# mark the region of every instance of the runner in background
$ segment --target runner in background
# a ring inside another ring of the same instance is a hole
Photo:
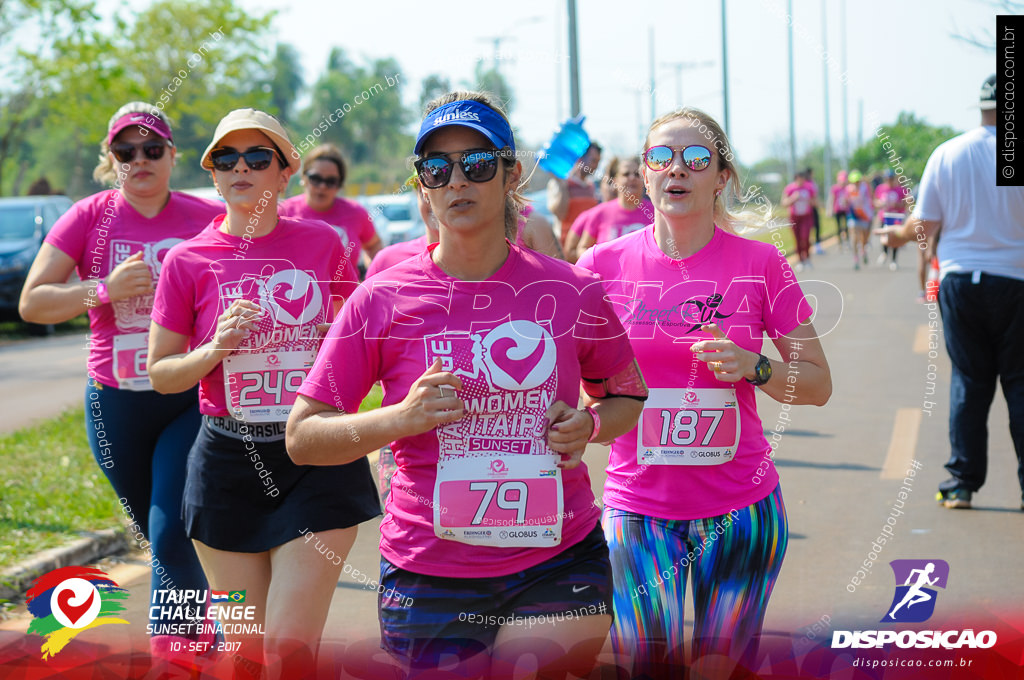
[[[787,547],[788,527],[779,479],[756,407],[755,386],[788,409],[788,404],[824,404],[832,393],[829,368],[809,317],[813,314],[786,260],[773,245],[733,235],[734,225],[763,226],[763,217],[755,212],[732,216],[726,202],[740,200],[727,136],[709,115],[688,107],[653,121],[644,146],[644,181],[655,210],[654,225],[586,251],[577,266],[600,274],[651,388],[638,426],[613,441],[605,484],[603,525],[609,544],[615,582],[615,616],[611,642],[620,662],[632,659],[631,677],[684,677],[684,603],[687,580],[691,581],[695,615],[692,646],[693,677],[727,678],[737,665],[752,673],[757,667],[758,640],[767,605]],[[787,362],[769,360],[759,352],[766,334]]]
[[[439,226],[424,196],[417,175],[412,175],[405,184],[412,187],[416,194],[418,211],[425,226],[425,234],[415,239],[385,247],[375,256],[366,272],[366,279],[426,250],[427,246],[439,241]]]
[[[251,109],[238,109],[223,118],[201,160],[227,204],[227,214],[196,237],[173,248],[166,258],[153,309],[148,364],[154,387],[165,394],[192,390],[198,382],[203,424],[189,454],[183,518],[213,590],[245,591],[245,607],[255,607],[256,618],[242,622],[265,626],[265,638],[249,629],[238,632],[238,620],[220,617],[228,641],[242,643],[235,667],[241,677],[257,677],[265,661],[271,678],[287,667],[288,677],[311,677],[316,651],[343,562],[356,536],[356,525],[379,514],[379,501],[366,461],[318,469],[293,464],[285,450],[284,424],[299,387],[319,348],[322,332],[356,284],[356,273],[336,231],[321,222],[277,216],[277,200],[299,163],[284,128],[271,115]]]
[[[870,230],[873,214],[871,203],[871,193],[867,182],[862,178],[862,174],[855,169],[849,173],[846,189],[846,195],[848,203],[848,223],[853,229],[853,253],[854,269],[859,271],[862,263],[865,267],[868,263],[867,248],[870,237]]]
[[[617,172],[620,160],[618,156],[613,156],[608,162],[603,175],[599,183],[599,187],[601,202],[597,205],[618,200]],[[563,244],[566,260],[574,264],[578,257],[577,251],[583,234],[583,224],[577,220],[573,220],[569,230],[566,235]]]
[[[808,178],[804,171],[796,175],[793,181],[784,188],[781,205],[788,208],[800,261],[794,270],[801,271],[806,267],[811,266],[810,253],[810,234],[814,224],[814,217],[813,212],[816,208],[816,195],[814,190],[813,183],[809,183]]]
[[[926,162],[913,215],[903,226],[882,230],[889,245],[897,246],[942,233],[937,246],[941,267],[938,299],[946,348],[952,362],[949,426],[950,456],[944,467],[952,476],[938,485],[937,501],[947,509],[967,509],[987,479],[988,415],[999,382],[1009,414],[1009,428],[1016,456],[1021,494],[1019,508],[1024,511],[1024,355],[1021,351],[1021,338],[1024,334],[1024,186],[997,186],[997,79],[994,73],[983,82],[979,100],[981,125],[939,145]]]
[[[616,200],[602,203],[582,213],[573,224],[573,232],[579,227],[582,235],[572,261],[576,260],[594,244],[610,241],[643,228],[652,222],[654,218],[653,206],[645,194],[638,160],[634,158],[616,158],[608,171],[614,170],[618,194]]]
[[[875,189],[873,205],[876,211],[874,228],[881,228],[887,221],[891,224],[902,224],[905,218],[906,208],[905,198],[909,192],[902,186],[898,184],[896,175],[892,169],[888,169],[883,173],[884,181]],[[897,260],[898,249],[883,244],[878,260],[878,265],[884,265],[891,256],[888,267],[892,271],[896,271],[898,267]]]
[[[172,246],[199,233],[225,206],[168,189],[176,152],[168,119],[158,108],[138,101],[123,105],[110,119],[94,178],[113,187],[78,201],[47,234],[27,277],[18,306],[23,320],[43,324],[64,322],[88,310],[91,331],[85,397],[85,425],[90,448],[131,518],[151,546],[154,560],[150,589],[206,590],[206,581],[181,521],[181,502],[187,451],[200,426],[196,389],[166,396],[153,391],[146,369],[147,338],[154,291],[165,255]],[[198,629],[188,636],[155,635],[150,639],[153,654],[173,658],[172,649],[187,648],[189,640],[199,640]],[[186,623],[185,619],[149,619],[155,630]],[[68,284],[72,271],[82,280]]]
[[[608,632],[611,580],[607,552],[583,456],[587,441],[605,441],[631,428],[647,393],[625,337],[596,277],[511,243],[521,211],[520,168],[510,125],[489,94],[454,91],[430,102],[415,145],[417,173],[440,227],[440,243],[366,281],[345,305],[304,385],[288,425],[289,453],[301,463],[326,464],[357,460],[390,442],[398,462],[381,529],[380,609],[382,644],[410,676],[437,677],[438,664],[445,662],[452,677],[507,677],[521,654],[528,654],[542,677],[568,671],[585,677]],[[355,409],[378,378],[384,386],[382,408],[357,414]],[[576,410],[583,378],[586,409]]]
[[[812,192],[815,198],[812,212],[813,216],[813,225],[815,248],[815,255],[823,255],[824,251],[821,245],[821,220],[820,209],[818,198],[820,194],[818,187],[813,177],[813,170],[810,166],[804,170],[805,184]]]
[[[846,170],[840,170],[836,176],[836,183],[830,188],[829,211],[835,218],[840,250],[850,246],[850,238],[847,227],[847,215],[849,207],[849,202],[846,190],[847,180],[847,174]]]
[[[557,229],[559,244],[565,250],[568,233],[576,217],[584,211],[598,204],[597,191],[593,181],[594,174],[600,162],[601,148],[598,144],[592,142],[586,151],[577,161],[566,180],[553,177],[548,182],[548,208],[558,222]]]
[[[376,231],[371,217],[363,207],[356,201],[337,196],[346,181],[346,164],[340,150],[332,144],[323,144],[313,149],[303,158],[301,183],[305,193],[280,201],[279,216],[311,220],[323,220],[335,228],[341,236],[348,256],[354,264],[361,264],[360,252],[365,252],[366,266],[384,246]]]
[[[613,157],[612,161],[608,165],[599,183],[600,202],[604,202],[616,200],[618,195],[617,188],[615,183],[613,163],[617,157]]]
[[[557,259],[565,259],[561,246],[555,236],[551,223],[542,215],[534,209],[532,205],[526,204],[522,209],[516,236],[517,245],[528,248]]]

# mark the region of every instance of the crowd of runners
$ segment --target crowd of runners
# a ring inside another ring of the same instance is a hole
[[[542,677],[586,676],[609,635],[617,663],[632,677],[669,677],[687,665],[725,663],[755,669],[762,622],[786,552],[788,527],[783,493],[756,407],[756,390],[783,404],[825,405],[832,393],[830,370],[794,269],[774,245],[745,236],[765,226],[771,214],[741,209],[743,192],[729,140],[715,119],[695,108],[679,109],[652,121],[641,150],[610,159],[596,182],[603,149],[592,143],[566,178],[549,181],[546,220],[520,193],[527,174],[507,115],[487,93],[457,91],[429,102],[416,138],[411,186],[427,231],[420,239],[384,247],[360,205],[338,196],[347,175],[342,151],[328,144],[299,155],[284,127],[268,113],[240,108],[223,117],[200,161],[224,201],[210,201],[169,190],[176,153],[170,121],[157,107],[135,101],[111,116],[95,176],[113,187],[77,202],[48,235],[25,284],[20,308],[26,319],[52,324],[88,312],[91,328],[85,423],[93,453],[167,570],[151,589],[244,591],[264,635],[220,633],[238,649],[233,661],[238,677],[311,677],[338,576],[361,524],[381,514],[379,609],[381,644],[405,677],[430,677],[444,663],[456,677],[507,677],[528,646]],[[803,270],[821,250],[822,214],[835,219],[840,249],[849,250],[856,270],[867,264],[871,230],[897,232],[914,200],[890,173],[873,182],[856,171],[839,173],[823,202],[808,170],[783,190]],[[191,661],[188,643],[210,635],[184,618],[153,621],[152,654],[186,667]],[[584,451],[591,441],[611,445],[602,503],[593,495]],[[379,489],[366,457],[377,450],[389,461],[389,488]],[[686,590],[693,598],[693,640],[683,640]],[[376,383],[383,389],[380,408],[359,411]],[[896,247],[886,247],[877,263],[896,269]],[[303,193],[284,200],[291,176],[299,174]],[[762,354],[767,337],[784,360]]]

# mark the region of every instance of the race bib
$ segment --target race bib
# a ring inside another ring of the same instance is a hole
[[[563,515],[563,493],[561,471],[556,465],[557,455],[490,455],[465,456],[439,461],[434,491],[433,517],[435,536],[468,544],[505,548],[534,547],[550,547],[561,543]]]
[[[739,416],[735,388],[650,388],[638,428],[637,461],[639,465],[718,465],[731,461],[735,454],[739,438]]]
[[[297,397],[297,393],[315,359],[315,351],[281,351],[275,352],[231,355],[223,361],[226,401],[234,419],[252,422],[278,422],[286,420]]]
[[[148,333],[136,333],[115,335],[113,339],[113,370],[120,389],[135,391],[145,391],[152,390],[146,367],[148,351]]]

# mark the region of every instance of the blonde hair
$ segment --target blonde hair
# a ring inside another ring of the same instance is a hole
[[[772,227],[772,204],[762,193],[758,201],[761,205],[758,212],[752,209],[734,210],[733,205],[744,205],[752,200],[761,191],[757,186],[741,193],[741,186],[730,143],[724,131],[714,118],[702,110],[692,107],[685,107],[663,115],[652,122],[644,141],[644,152],[648,149],[651,136],[656,129],[667,123],[677,120],[689,120],[710,143],[708,147],[712,150],[717,161],[717,171],[727,170],[729,174],[725,188],[715,199],[713,217],[716,224],[725,230],[738,235],[753,235]]]
[[[436,109],[456,101],[468,100],[482,104],[492,109],[508,122],[507,116],[494,95],[481,91],[471,91],[457,90],[439,96],[427,103],[424,112],[424,117]],[[521,192],[526,182],[522,182],[506,194],[504,208],[504,220],[506,237],[511,241],[515,241],[517,233],[521,211],[529,201]],[[506,173],[514,167],[517,160],[513,157],[502,155],[501,160]]]
[[[118,180],[118,173],[114,164],[110,159],[108,142],[106,133],[101,142],[98,163],[93,172],[93,178],[99,183],[116,187]],[[109,119],[107,127],[108,132],[117,120],[129,113],[142,113],[159,118],[170,130],[171,126],[169,119],[163,111],[156,107],[147,103],[139,101],[134,101],[121,106]],[[173,145],[172,141],[168,140],[169,144]]]

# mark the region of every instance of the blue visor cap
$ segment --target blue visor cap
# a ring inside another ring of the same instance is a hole
[[[423,121],[415,143],[414,153],[420,156],[424,144],[429,135],[443,127],[453,125],[464,126],[482,133],[499,149],[507,147],[514,153],[515,145],[512,131],[504,117],[486,105],[470,100],[459,100],[440,107],[429,113]]]

